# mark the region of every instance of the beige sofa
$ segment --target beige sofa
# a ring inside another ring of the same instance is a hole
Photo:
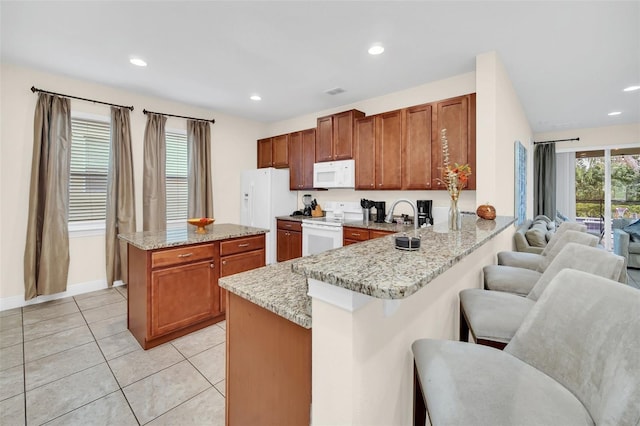
[[[544,215],[540,215],[531,220],[527,219],[518,227],[514,236],[516,251],[541,254],[548,242],[555,232],[556,226],[554,222]]]

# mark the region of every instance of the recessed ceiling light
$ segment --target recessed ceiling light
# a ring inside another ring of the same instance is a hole
[[[634,86],[630,86],[624,89],[623,91],[627,92],[632,91],[638,90],[640,89],[640,85],[636,85]]]
[[[609,116],[616,116],[621,114],[622,112],[619,111],[616,111],[608,113]]]
[[[146,67],[147,65],[147,63],[143,60],[141,58],[133,57],[134,58],[130,58],[130,63],[137,66],[142,67]]]
[[[384,47],[380,45],[373,45],[368,49],[368,53],[372,55],[378,55],[384,52]]]
[[[251,98],[250,99],[254,101],[260,101],[262,98],[258,95],[253,95],[249,97]]]

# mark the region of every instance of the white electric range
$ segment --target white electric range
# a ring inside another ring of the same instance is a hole
[[[362,220],[362,209],[359,203],[355,202],[325,202],[322,207],[325,213],[323,217],[303,219],[302,224],[303,231],[302,254],[304,256],[320,253],[324,251],[340,247],[343,245],[343,235],[342,228],[345,221]]]

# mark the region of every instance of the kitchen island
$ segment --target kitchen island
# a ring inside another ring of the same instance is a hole
[[[280,281],[292,280],[294,286],[307,287],[312,306],[311,359],[313,401],[310,420],[313,424],[398,425],[410,424],[412,419],[412,360],[410,345],[415,340],[423,337],[456,339],[459,322],[459,292],[464,288],[482,287],[481,272],[483,266],[494,263],[497,251],[511,249],[513,230],[505,232],[515,220],[509,217],[499,217],[494,221],[485,221],[473,215],[463,215],[462,231],[449,232],[444,223],[418,230],[421,241],[421,250],[411,252],[394,249],[394,235],[375,239],[295,260],[290,263],[293,275],[280,276],[274,283],[266,278],[259,280],[262,288]],[[220,281],[222,286],[242,299],[250,302],[251,289],[241,287],[244,274]],[[227,387],[228,403],[234,399],[234,387]],[[234,318],[228,318],[227,330],[233,330]],[[228,368],[236,361],[233,356],[228,356]],[[251,273],[267,272],[273,265]],[[296,274],[306,277],[306,282],[300,281]],[[228,416],[229,425],[238,424]],[[277,309],[266,309],[277,315]],[[248,407],[255,402],[245,401]],[[296,294],[303,299],[300,289]]]
[[[127,314],[128,329],[145,350],[225,319],[225,291],[218,287],[218,278],[265,265],[265,229],[229,224],[208,225],[205,233],[200,234],[185,225],[179,228],[156,232],[141,232],[119,235],[120,239],[127,242],[128,284]]]

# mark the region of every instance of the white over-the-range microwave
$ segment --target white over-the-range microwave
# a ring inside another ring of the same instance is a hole
[[[314,163],[313,174],[313,184],[314,188],[355,188],[355,160],[342,160],[340,161],[332,161],[328,162]]]

